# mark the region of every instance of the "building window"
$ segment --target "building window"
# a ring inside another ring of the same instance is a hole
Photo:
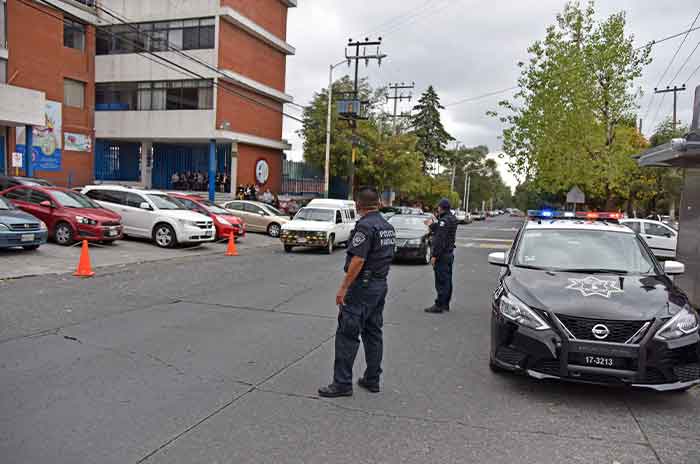
[[[77,108],[84,108],[85,98],[85,83],[70,79],[64,79],[64,105]]]
[[[6,83],[7,81],[7,60],[3,59],[0,59],[0,83]]]
[[[179,50],[208,49],[214,48],[215,43],[215,18],[208,18],[140,23],[125,25],[116,25],[101,27],[97,29],[97,47],[96,51],[97,55],[132,53],[137,53],[145,51],[156,52],[167,51],[174,48]]]
[[[85,44],[85,25],[67,18],[64,21],[64,46],[70,48],[81,50],[84,50]]]
[[[100,111],[140,111],[163,110],[192,110],[213,109],[213,80],[183,80],[177,81],[122,82],[116,83],[96,83],[96,103],[95,110]]]

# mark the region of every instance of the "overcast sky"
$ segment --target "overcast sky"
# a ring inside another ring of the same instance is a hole
[[[288,58],[287,75],[287,92],[295,97],[295,103],[306,105],[314,92],[328,85],[328,66],[343,59],[348,38],[383,37],[382,52],[388,55],[380,69],[374,61],[368,68],[361,66],[361,76],[369,77],[372,86],[381,86],[391,82],[415,82],[417,96],[430,84],[436,88],[444,105],[513,86],[518,78],[517,62],[526,58],[528,45],[544,36],[546,26],[554,22],[556,14],[563,9],[566,0],[528,0],[523,2],[458,0],[299,0],[299,6],[290,10],[288,25],[288,42],[297,48],[297,54]],[[691,25],[700,7],[697,0],[676,0],[671,4],[655,0],[598,0],[596,9],[600,19],[619,10],[626,10],[629,30],[638,45],[682,31]],[[496,109],[497,101],[512,94],[503,94],[449,107],[441,114],[447,130],[460,142],[469,146],[486,144],[494,154],[500,150],[501,124],[485,115],[486,110]],[[639,83],[647,92],[640,102],[641,114],[646,113],[653,91],[681,42],[683,37],[653,47],[652,60]],[[690,34],[660,86],[666,87],[700,40],[700,30]],[[663,98],[655,97],[643,124],[647,134],[653,123],[672,112],[672,93]],[[285,117],[284,134],[294,147],[288,154],[293,159],[302,159],[302,141],[296,134],[300,123]],[[679,119],[686,123],[691,120],[692,90],[679,94]],[[700,63],[700,46],[672,84],[682,84]],[[692,89],[700,83],[700,70],[687,85]],[[333,73],[336,79],[349,71],[343,64]],[[516,182],[503,168],[501,173],[511,186]],[[287,111],[296,116],[301,116],[300,109],[287,105]],[[402,110],[408,110],[415,101],[402,103]]]

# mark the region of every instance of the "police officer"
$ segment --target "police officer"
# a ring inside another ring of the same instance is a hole
[[[358,192],[357,203],[360,217],[349,241],[345,267],[345,277],[336,296],[336,303],[339,307],[338,325],[335,340],[335,354],[333,383],[318,390],[320,396],[325,397],[351,396],[353,392],[352,378],[353,366],[359,348],[360,336],[363,343],[367,367],[363,377],[358,380],[358,385],[371,392],[376,393],[380,391],[380,379],[383,350],[383,310],[388,289],[387,278],[394,254],[395,242],[395,230],[383,217],[379,212],[379,195],[373,188],[365,187]]]
[[[424,310],[429,313],[440,313],[450,310],[450,302],[452,295],[452,276],[456,233],[458,225],[458,221],[451,212],[450,204],[448,199],[444,198],[438,203],[438,218],[437,222],[425,221],[430,227],[433,235],[432,244],[432,254],[431,263],[434,269],[435,283],[437,295],[434,305]]]

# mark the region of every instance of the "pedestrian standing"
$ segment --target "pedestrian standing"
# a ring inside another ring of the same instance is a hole
[[[438,219],[435,223],[430,219],[425,222],[430,228],[433,235],[432,242],[432,252],[431,263],[434,270],[435,284],[437,296],[435,304],[424,310],[429,313],[440,313],[450,310],[450,303],[452,295],[452,279],[456,233],[459,222],[451,212],[449,200],[445,198],[438,203]]]
[[[358,351],[361,337],[364,349],[367,367],[364,374],[358,381],[359,386],[373,393],[380,392],[380,380],[383,351],[383,312],[388,289],[387,279],[395,248],[395,230],[379,212],[379,196],[376,189],[365,187],[358,192],[357,202],[360,218],[356,224],[349,241],[345,265],[345,277],[336,296],[336,303],[339,308],[338,324],[335,340],[335,358],[332,384],[318,389],[319,395],[323,397],[351,396],[353,392],[352,375],[354,362]]]

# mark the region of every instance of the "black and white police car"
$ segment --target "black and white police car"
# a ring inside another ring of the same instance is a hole
[[[493,296],[492,307],[490,366],[492,370],[520,372],[538,379],[556,379],[589,383],[626,385],[657,390],[685,390],[700,382],[700,337],[698,333],[699,317],[686,295],[674,284],[671,275],[684,273],[684,265],[675,261],[657,262],[647,245],[634,231],[618,223],[619,213],[567,213],[552,211],[528,211],[528,218],[519,231],[510,251],[489,254],[489,263],[503,267]]]

